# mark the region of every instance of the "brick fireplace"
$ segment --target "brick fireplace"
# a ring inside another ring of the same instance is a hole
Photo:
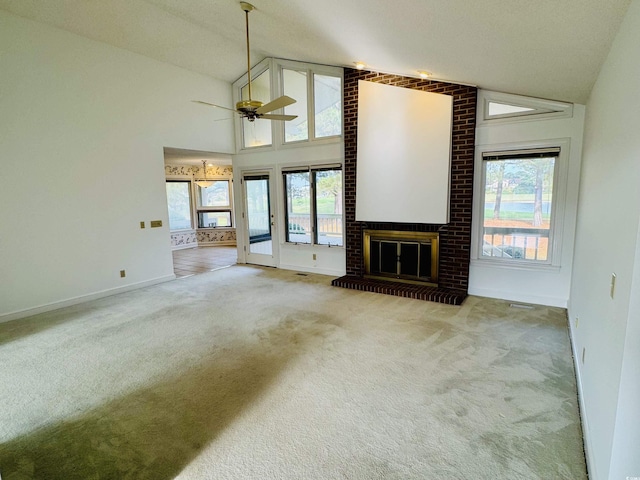
[[[475,128],[477,95],[476,87],[399,76],[345,68],[344,93],[344,125],[345,147],[344,182],[344,207],[346,234],[345,242],[346,254],[346,275],[335,280],[331,283],[336,286],[459,305],[467,295],[470,252]],[[359,222],[355,221],[356,191],[358,96],[358,80],[363,80],[453,96],[453,115],[451,159],[450,220],[447,225],[395,223]],[[365,229],[378,231],[437,232],[439,240],[438,286],[405,284],[365,277],[365,270],[363,246],[363,233]]]

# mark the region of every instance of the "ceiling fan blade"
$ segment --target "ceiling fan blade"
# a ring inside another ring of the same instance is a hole
[[[214,104],[198,100],[192,100],[192,102],[201,104],[218,108],[231,111],[234,112],[237,110],[229,108]]]
[[[269,114],[265,114],[258,117],[256,117],[260,119],[277,120],[289,121],[294,119],[297,118],[297,115],[285,115]]]
[[[285,95],[278,98],[256,109],[256,114],[262,114],[270,112],[280,108],[282,108],[297,102],[294,99]]]

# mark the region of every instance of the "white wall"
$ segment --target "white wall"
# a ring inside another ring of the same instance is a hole
[[[593,90],[587,106],[587,112],[574,265],[569,308],[574,349],[580,356],[585,350],[585,362],[577,362],[591,479],[623,479],[628,476],[640,476],[640,349],[637,342],[640,337],[640,253],[638,241],[640,213],[640,136],[637,129],[640,124],[640,49],[640,1],[634,0],[631,5]],[[612,272],[617,275],[615,297],[610,298],[610,280]]]
[[[213,122],[211,111],[189,101],[196,98],[231,106],[231,85],[0,11],[0,284],[0,320],[6,320],[84,299],[173,277],[164,182],[163,146],[232,153],[234,148],[232,122]],[[163,228],[149,228],[149,220],[163,220]],[[139,221],[147,221],[147,229],[139,229]],[[121,269],[127,270],[125,279],[118,276]]]
[[[323,245],[296,245],[285,242],[284,190],[281,169],[284,167],[343,163],[343,142],[334,142],[311,146],[291,146],[283,147],[279,150],[245,151],[233,157],[234,183],[234,204],[236,209],[237,227],[238,262],[246,262],[243,247],[248,245],[247,233],[241,214],[243,208],[242,187],[239,180],[244,171],[270,169],[275,180],[276,190],[271,192],[272,206],[274,210],[278,237],[274,246],[275,266],[285,269],[305,271],[337,276],[344,276],[346,263],[345,249],[341,247],[330,247]],[[315,253],[316,259],[312,259]]]
[[[581,156],[582,139],[585,108],[581,105],[573,105],[573,116],[562,118],[528,117],[525,121],[509,120],[479,123],[476,132],[476,150],[474,200],[474,217],[473,222],[474,242],[480,241],[477,234],[479,226],[477,213],[481,196],[480,185],[482,162],[481,151],[486,151],[517,148],[534,148],[544,145],[559,146],[562,141],[563,149],[569,149],[567,175],[565,180],[566,194],[564,214],[561,222],[562,230],[560,242],[561,248],[559,266],[542,269],[499,266],[489,260],[474,259],[473,253],[470,267],[469,294],[551,306],[566,307],[569,295],[572,265]],[[526,106],[527,97],[520,97]],[[477,242],[472,248],[477,249]]]

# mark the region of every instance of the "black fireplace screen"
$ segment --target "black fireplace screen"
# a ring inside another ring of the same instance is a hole
[[[430,281],[432,280],[432,247],[431,242],[414,242],[372,239],[370,242],[370,273],[373,275],[391,276],[397,278],[403,278]]]
[[[423,284],[425,283],[436,286],[438,282],[438,244],[439,237],[437,232],[413,232],[382,230],[371,230],[365,229],[363,233],[363,246],[365,270],[365,276],[404,282]]]

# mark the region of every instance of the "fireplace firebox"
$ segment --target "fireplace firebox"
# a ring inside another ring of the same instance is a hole
[[[438,233],[432,232],[418,232],[375,230],[363,230],[363,247],[365,267],[365,277],[386,280],[423,285],[438,286]]]

